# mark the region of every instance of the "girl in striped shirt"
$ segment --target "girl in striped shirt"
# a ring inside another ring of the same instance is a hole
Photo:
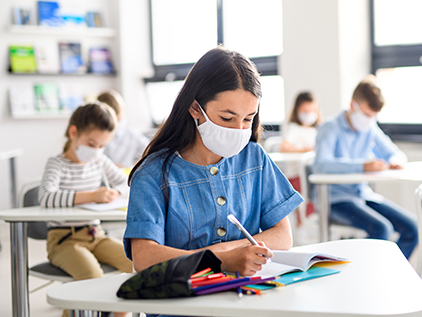
[[[39,191],[39,200],[42,207],[51,208],[71,207],[80,204],[92,202],[99,203],[106,203],[111,202],[121,195],[127,195],[128,189],[126,182],[126,176],[103,153],[104,147],[111,139],[117,122],[115,112],[108,106],[99,102],[78,107],[71,117],[65,135],[68,139],[64,147],[63,153],[48,160],[43,176]],[[51,263],[65,271],[77,280],[102,277],[103,272],[99,263],[104,263],[115,267],[123,272],[132,272],[132,263],[125,255],[122,242],[106,236],[100,225],[100,220],[87,222],[48,222],[49,230],[47,240],[48,257]],[[102,181],[111,186],[106,187],[100,186]],[[116,316],[124,316],[124,313],[117,313]]]

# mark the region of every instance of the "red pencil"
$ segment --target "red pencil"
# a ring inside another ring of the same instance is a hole
[[[211,271],[211,268],[206,268],[208,269],[205,269],[196,273],[195,272],[192,276],[191,274],[191,278],[193,278],[198,277]]]

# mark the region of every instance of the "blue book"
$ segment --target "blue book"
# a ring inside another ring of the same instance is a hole
[[[60,60],[61,68],[62,73],[86,73],[86,67],[84,66],[81,54],[81,43],[59,43]]]
[[[38,1],[37,6],[38,4],[38,16],[39,24],[45,26],[57,27],[61,27],[65,24],[60,14],[60,7],[58,2],[52,1]]]
[[[287,285],[307,280],[325,276],[335,274],[341,272],[338,270],[330,269],[322,267],[314,266],[305,271],[295,272],[286,274],[275,280],[277,282]]]
[[[90,65],[90,72],[95,73],[106,74],[110,74],[114,72],[114,68],[112,63],[110,51],[106,48],[91,48],[89,53]]]

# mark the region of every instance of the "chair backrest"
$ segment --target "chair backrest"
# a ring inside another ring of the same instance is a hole
[[[263,146],[266,152],[270,153],[275,152],[279,152],[281,147],[282,141],[282,137],[280,136],[270,136],[272,137],[268,137],[264,142]]]
[[[39,205],[38,194],[40,183],[39,179],[38,180],[23,185],[20,196],[20,207],[28,207],[35,206]],[[28,222],[27,231],[28,237],[39,240],[43,240],[47,239],[47,234],[48,230],[46,222]]]
[[[418,274],[422,277],[422,227],[422,184],[415,190],[416,211],[418,223],[418,236],[419,240],[418,249],[419,249],[418,256],[417,266],[416,270]]]

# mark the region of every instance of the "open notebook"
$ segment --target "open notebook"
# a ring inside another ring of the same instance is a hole
[[[349,262],[348,259],[330,255],[322,253],[308,253],[289,251],[273,250],[274,255],[271,259],[272,261],[264,265],[262,269],[255,274],[255,276],[260,276],[263,278],[276,276],[281,275],[292,272],[299,271],[306,271],[312,266],[317,263],[326,262]]]
[[[129,199],[120,197],[110,203],[90,203],[82,204],[75,206],[77,207],[94,211],[103,211],[121,209],[126,209],[128,205],[128,200]]]

